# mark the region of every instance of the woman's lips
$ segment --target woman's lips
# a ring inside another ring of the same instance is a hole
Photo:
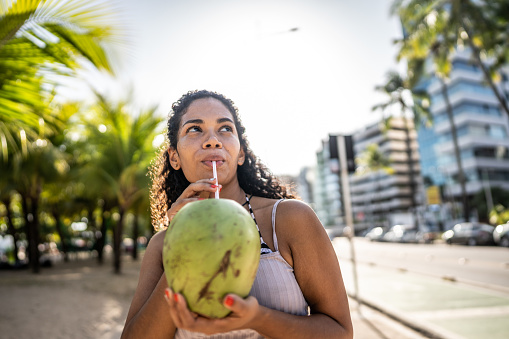
[[[216,166],[219,167],[225,162],[222,160],[205,160],[207,161],[202,161],[203,163],[211,168],[212,168],[213,165],[212,164],[213,161],[216,161]]]

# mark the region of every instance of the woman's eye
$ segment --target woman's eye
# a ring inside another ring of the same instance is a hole
[[[230,126],[225,126],[221,127],[220,131],[223,132],[232,132],[233,130],[234,129]]]
[[[193,126],[189,127],[186,131],[186,133],[193,132],[200,132],[201,130],[201,128],[197,126]]]

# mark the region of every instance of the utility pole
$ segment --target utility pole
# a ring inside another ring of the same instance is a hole
[[[348,174],[355,172],[355,165],[353,147],[353,141],[352,136],[337,135],[339,136],[329,136],[330,155],[331,159],[338,159],[339,163],[338,175],[340,180],[340,184],[343,209],[345,219],[345,223],[349,231],[347,234],[350,246],[354,285],[354,297],[357,302],[360,311],[360,306],[358,280],[356,258],[353,238],[355,235],[352,207]]]

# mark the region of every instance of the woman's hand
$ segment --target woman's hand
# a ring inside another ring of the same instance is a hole
[[[172,204],[170,209],[167,211],[168,221],[170,222],[180,209],[185,205],[191,202],[199,200],[207,199],[213,196],[218,187],[215,184],[215,178],[209,179],[202,179],[190,184],[183,192],[176,201]],[[221,189],[222,185],[219,185],[219,189]]]
[[[250,322],[254,320],[259,309],[259,305],[257,299],[251,296],[245,299],[235,294],[228,294],[223,300],[223,305],[227,308],[232,311],[227,317],[219,319],[212,319],[204,317],[192,312],[188,309],[186,301],[182,294],[173,293],[169,287],[166,291],[166,299],[170,308],[170,314],[176,327],[190,331],[203,333],[209,335],[247,328]]]

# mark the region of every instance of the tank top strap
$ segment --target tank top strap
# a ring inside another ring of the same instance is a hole
[[[276,227],[275,229],[276,223],[276,212],[278,204],[285,200],[283,199],[277,200],[273,207],[272,212],[272,222],[273,238],[274,248],[277,253],[278,250],[278,243],[276,233]]]

